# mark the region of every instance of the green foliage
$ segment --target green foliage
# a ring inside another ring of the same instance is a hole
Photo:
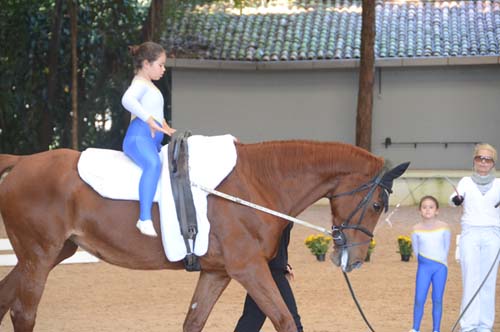
[[[0,153],[26,154],[48,149],[71,146],[71,47],[70,16],[68,12],[68,0],[2,0],[0,13]],[[151,1],[131,0],[71,0],[77,2],[78,28],[78,104],[79,148],[96,147],[120,149],[130,115],[121,107],[121,97],[133,75],[131,60],[128,54],[128,46],[142,42],[142,31]],[[167,0],[166,18],[156,23],[164,35],[162,42],[175,39],[175,30],[169,29],[167,25],[177,20],[180,12],[195,5],[217,1],[187,0],[183,1]],[[50,68],[51,40],[55,40],[55,34],[51,31],[55,18],[56,4],[61,1],[61,13],[60,42],[56,48],[57,66],[55,73],[55,86],[52,99],[49,89]],[[248,0],[235,0],[235,6],[241,8],[247,4]],[[165,78],[159,85],[163,90],[167,83]],[[108,127],[103,126],[102,119],[107,119]],[[182,43],[189,49],[192,42]]]
[[[57,53],[58,57],[57,78],[55,97],[50,109],[47,107],[48,93],[48,57],[55,0],[18,1],[14,0],[5,0],[0,8],[0,75],[0,152],[19,153],[30,153],[48,148],[40,145],[40,137],[44,112],[50,112],[51,116],[50,128],[54,130],[50,134],[50,147],[69,147],[71,134],[70,118],[71,102],[70,94],[71,82],[71,53],[70,24],[66,1],[62,1],[62,28],[60,32],[60,45]],[[124,132],[127,125],[126,114],[120,104],[121,95],[130,81],[133,71],[128,53],[128,45],[141,43],[141,29],[147,14],[147,9],[140,6],[137,1],[90,0],[83,2],[79,0],[78,15],[78,54],[79,60],[78,105],[81,147],[94,146],[120,148]],[[112,120],[112,126],[107,130],[95,124],[96,118],[103,115]]]
[[[37,110],[42,106],[44,94],[44,77],[42,59],[46,50],[43,39],[47,39],[47,14],[49,2],[42,0],[36,3],[32,1],[23,2],[19,1],[3,1],[0,7],[0,45],[2,45],[0,53],[0,72],[2,73],[0,83],[0,147],[2,151],[22,152],[36,145],[36,137],[32,131],[38,124]]]
[[[84,77],[80,83],[80,90],[85,93],[80,96],[79,106],[86,111],[80,113],[81,133],[81,147],[95,146],[120,149],[125,129],[128,123],[124,118],[129,115],[121,108],[121,96],[130,82],[133,75],[133,70],[128,53],[128,46],[142,42],[140,38],[141,28],[147,12],[134,1],[108,1],[96,1],[84,11],[86,24],[79,23],[79,48],[86,51],[80,53],[80,62],[85,65],[80,66]],[[95,123],[99,119],[111,120],[112,126],[108,131]]]

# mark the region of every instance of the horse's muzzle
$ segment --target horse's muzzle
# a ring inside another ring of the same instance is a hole
[[[363,263],[362,261],[357,261],[350,263],[349,264],[350,253],[349,255],[349,250],[346,248],[341,248],[339,249],[334,247],[334,250],[331,255],[330,258],[334,265],[338,266],[339,267],[345,272],[349,272],[353,270],[361,267]]]

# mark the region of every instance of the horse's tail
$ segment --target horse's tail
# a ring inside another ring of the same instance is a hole
[[[21,156],[8,154],[0,154],[0,181],[5,173],[12,169],[18,162],[21,158]]]

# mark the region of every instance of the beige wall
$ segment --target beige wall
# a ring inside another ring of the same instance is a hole
[[[470,171],[449,171],[412,170],[408,170],[402,177],[395,180],[393,187],[393,194],[390,195],[390,205],[398,205],[405,206],[418,204],[421,198],[426,195],[432,195],[439,201],[442,206],[448,206],[450,197],[454,192],[454,188],[462,177],[470,175]]]
[[[372,151],[396,162],[407,160],[412,160],[412,168],[437,169],[469,169],[472,165],[471,156],[474,144],[450,145],[446,149],[444,145],[421,145],[416,147],[409,145],[394,145],[386,149],[382,143],[387,136],[391,137],[393,141],[424,141],[449,142],[464,141],[477,142],[486,141],[500,148],[500,66],[463,67],[433,67],[397,69],[384,69],[382,73],[381,93],[377,87],[374,103],[374,111]]]
[[[302,139],[335,140],[354,142],[355,112],[354,108],[357,92],[353,87],[356,85],[356,74],[351,71],[272,72],[268,71],[212,71],[174,70],[172,81],[173,88],[172,117],[173,125],[178,128],[190,129],[195,133],[211,135],[225,133],[231,133],[245,142],[280,139]]]
[[[185,69],[173,68],[172,123],[177,129],[190,129],[196,134],[212,135],[230,133],[247,142],[280,139],[313,139],[354,143],[358,77],[356,69],[290,70],[239,70]],[[472,145],[451,145],[446,149],[444,145],[400,146],[394,145],[386,149],[382,143],[389,135],[394,142],[421,141],[487,141],[500,148],[500,65],[483,66],[381,68],[377,71],[374,97],[372,145],[372,151],[394,163],[408,160],[412,162],[410,169],[469,169]]]

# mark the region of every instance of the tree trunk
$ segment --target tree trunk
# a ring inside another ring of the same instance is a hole
[[[373,97],[374,71],[374,58],[375,22],[375,1],[371,0],[362,0],[362,30],[361,53],[359,79],[358,102],[356,122],[356,145],[365,149],[371,152],[372,120]]]
[[[152,41],[159,42],[163,32],[166,28],[166,21],[168,17],[175,21],[176,4],[176,0],[152,0],[149,10],[147,18],[143,26],[142,32],[144,41]],[[161,91],[166,102],[164,104],[164,118],[171,121],[171,71],[169,70],[157,84]],[[166,141],[168,141],[169,137],[165,137]]]
[[[48,57],[48,72],[47,95],[47,102],[43,110],[41,129],[39,139],[39,150],[47,150],[52,142],[52,111],[55,100],[58,74],[57,70],[59,62],[60,36],[62,20],[62,0],[57,0],[53,12],[53,19],[51,27],[51,37],[49,42]]]
[[[71,95],[72,115],[72,132],[71,147],[76,150],[78,150],[79,143],[78,136],[78,68],[77,41],[77,12],[78,0],[69,0],[69,8],[71,24],[71,57],[72,69],[71,73],[72,79]]]
[[[148,16],[145,23],[143,27],[143,41],[158,41],[159,33],[159,28],[158,26],[162,19],[162,15],[164,8],[164,0],[152,0],[148,13]]]

